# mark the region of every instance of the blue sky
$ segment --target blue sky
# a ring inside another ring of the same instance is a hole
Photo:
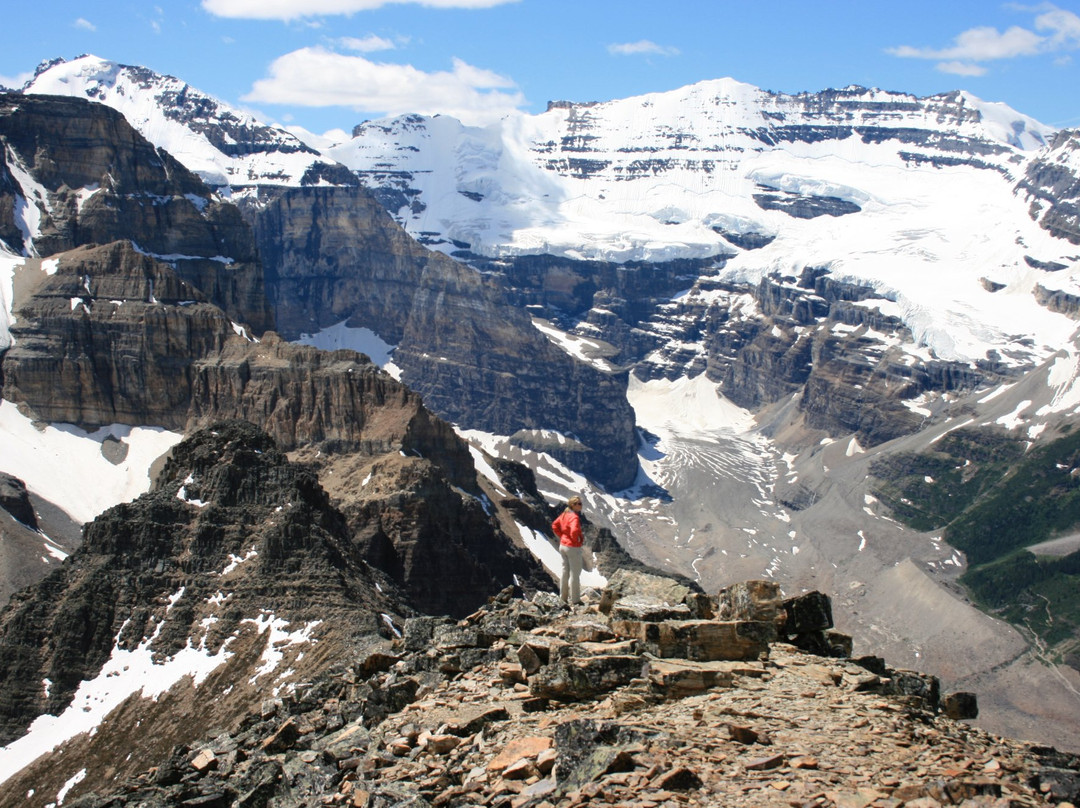
[[[363,120],[404,112],[447,113],[478,124],[514,109],[540,113],[549,100],[604,100],[672,89],[698,81],[729,76],[771,91],[800,92],[856,84],[923,95],[963,88],[988,101],[1001,101],[1054,127],[1080,127],[1080,2],[1000,3],[984,0],[859,0],[749,2],[745,0],[234,0],[114,0],[104,3],[47,0],[8,5],[0,35],[0,84],[19,87],[40,61],[87,53],[173,75],[226,102],[253,111],[265,120],[302,126],[314,132],[350,128]]]

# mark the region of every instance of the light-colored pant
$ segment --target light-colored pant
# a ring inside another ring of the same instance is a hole
[[[583,548],[560,545],[560,551],[563,561],[559,597],[564,604],[568,601],[572,604],[580,604],[580,576],[583,564]]]

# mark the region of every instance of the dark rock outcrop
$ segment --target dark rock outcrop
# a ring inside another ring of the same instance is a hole
[[[266,434],[243,422],[230,422],[198,433],[177,446],[150,493],[105,512],[86,527],[83,544],[60,569],[38,584],[13,596],[0,620],[0,741],[11,741],[37,715],[66,708],[81,680],[95,677],[115,646],[132,652],[141,647],[168,658],[190,644],[215,653],[244,623],[269,612],[288,622],[325,621],[345,638],[379,629],[378,613],[408,610],[391,582],[364,563],[350,538],[344,517],[334,508],[312,472],[291,464]],[[260,700],[262,695],[250,691],[237,699]],[[227,607],[214,604],[227,591]]]
[[[0,608],[7,603],[12,594],[44,578],[64,560],[78,546],[80,539],[80,526],[58,507],[29,492],[23,481],[0,471]]]
[[[0,472],[0,507],[19,522],[29,528],[37,530],[38,524],[25,484],[17,478],[4,472]]]
[[[1028,198],[1030,215],[1046,230],[1056,237],[1066,239],[1075,244],[1080,244],[1080,174],[1075,167],[1078,163],[1077,156],[1080,145],[1080,130],[1066,129],[1058,132],[1045,152],[1028,166],[1024,176],[1017,184],[1017,190]]]
[[[780,211],[794,218],[811,219],[826,215],[837,217],[859,212],[861,208],[853,202],[835,197],[797,194],[770,189],[766,192],[754,194],[753,201],[764,210],[775,210]]]

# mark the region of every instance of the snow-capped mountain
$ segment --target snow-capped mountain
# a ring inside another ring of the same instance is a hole
[[[909,529],[877,498],[872,477],[899,455],[933,453],[949,474],[984,462],[1002,439],[1019,449],[1064,435],[1080,411],[1078,171],[1075,133],[1056,132],[1011,109],[959,92],[926,98],[857,88],[780,96],[726,79],[604,104],[555,103],[544,113],[471,129],[450,118],[409,116],[360,125],[349,141],[322,151],[281,151],[291,138],[204,97],[193,116],[186,100],[202,97],[171,79],[87,57],[42,70],[27,91],[71,94],[122,108],[143,135],[234,197],[259,186],[259,205],[246,206],[281,333],[315,342],[375,333],[423,400],[495,455],[526,461],[549,502],[581,491],[591,517],[611,527],[637,558],[695,576],[708,590],[743,577],[774,578],[788,588],[820,588],[841,596],[858,643],[997,695],[1007,715],[1019,680],[1035,675],[1024,638],[956,597],[954,581],[966,562],[937,529]],[[1054,705],[1057,738],[1076,728],[1074,671],[1038,684],[1041,702]],[[420,249],[377,208],[372,193],[416,239],[473,267]],[[13,209],[28,216],[35,209],[18,174]],[[241,153],[236,142],[271,144]],[[609,490],[595,484],[599,459]],[[644,439],[634,455],[634,418]],[[1045,731],[1053,721],[1026,716]]]
[[[1034,356],[1045,357],[1072,332],[1060,318],[1047,318],[1031,294],[1045,273],[1032,270],[1032,262],[1063,264],[1070,269],[1054,281],[1076,289],[1074,246],[1044,232],[1028,215],[1026,194],[1016,194],[1016,183],[1053,135],[1053,130],[1013,110],[960,92],[923,99],[861,88],[791,96],[768,93],[731,80],[720,79],[664,93],[592,105],[553,104],[544,115],[515,117],[483,129],[469,128],[449,119],[410,116],[358,126],[352,140],[328,151],[371,185],[398,194],[404,204],[394,211],[408,230],[431,246],[496,258],[545,254],[567,259],[657,263],[680,259],[713,259],[725,268],[719,277],[754,282],[773,273],[797,277],[806,267],[827,268],[834,277],[873,287],[881,308],[899,316],[919,341],[943,358],[975,361],[1016,338],[1034,341]],[[1003,289],[988,292],[984,279]]]
[[[257,185],[348,184],[338,162],[356,173],[416,239],[444,252],[504,259],[525,255],[549,255],[571,260],[662,263],[680,259],[710,260],[723,267],[722,278],[754,282],[773,273],[797,277],[806,267],[827,268],[833,277],[873,288],[877,307],[900,318],[916,339],[942,359],[977,362],[993,349],[1023,364],[1047,358],[1072,332],[1060,318],[1048,317],[1033,295],[1046,276],[1039,266],[1065,268],[1051,279],[1054,290],[1080,293],[1075,247],[1043,230],[1028,212],[1035,188],[1024,172],[1045,153],[1074,180],[1077,175],[1066,146],[1049,149],[1054,130],[1006,106],[956,92],[925,98],[858,87],[795,95],[775,94],[726,78],[670,91],[598,104],[553,103],[543,115],[516,115],[484,128],[468,127],[451,118],[410,116],[361,124],[351,140],[320,152],[290,134],[204,95],[178,79],[90,56],[43,65],[23,92],[77,95],[115,107],[152,143],[166,149],[213,186],[240,191]]]
[[[258,185],[296,185],[351,181],[335,171],[316,151],[285,130],[262,123],[249,114],[210,97],[181,80],[136,66],[123,65],[87,54],[71,61],[60,59],[42,64],[22,92],[81,97],[116,108],[146,139],[169,152],[212,187],[239,190]]]

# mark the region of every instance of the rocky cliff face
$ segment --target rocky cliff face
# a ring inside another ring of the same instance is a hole
[[[16,345],[4,354],[4,397],[27,405],[40,419],[92,427],[117,423],[155,425],[178,430],[185,423],[192,392],[191,361],[220,350],[234,330],[226,314],[168,264],[136,250],[128,240],[105,245],[84,247],[54,256],[56,271],[41,278],[30,297],[16,308],[17,319],[11,330]]]
[[[1052,234],[1076,244],[1080,244],[1080,133],[1076,130],[1063,130],[1056,134],[1048,150],[1029,166],[1017,186],[1018,192],[1024,194],[1030,202],[1030,215],[1045,229]]]
[[[575,440],[550,445],[553,455],[614,489],[631,483],[637,470],[633,415],[625,399],[625,374],[606,372],[577,361],[555,347],[533,327],[526,313],[508,304],[501,284],[415,243],[377,205],[371,196],[360,188],[313,188],[283,191],[271,201],[249,212],[267,270],[268,288],[280,326],[288,337],[346,320],[351,325],[368,327],[397,347],[393,355],[405,382],[423,395],[429,408],[464,427],[509,434],[554,430]]]
[[[43,258],[81,246],[129,239],[138,249],[170,264],[178,275],[196,287],[234,319],[259,333],[272,325],[263,292],[263,281],[250,232],[234,206],[213,198],[205,185],[173,157],[145,140],[115,110],[79,99],[8,94],[0,96],[0,141],[5,145],[5,169],[0,174],[0,233],[10,248]]]
[[[27,231],[26,251],[43,253],[93,235],[107,243],[72,247],[18,267],[12,347],[3,357],[4,394],[38,419],[90,427],[120,423],[194,429],[226,419],[245,419],[267,430],[284,449],[305,452],[329,476],[335,472],[329,460],[370,465],[386,455],[408,454],[407,473],[391,464],[386,478],[350,517],[349,530],[362,538],[359,553],[383,564],[423,608],[456,614],[472,608],[485,593],[515,580],[547,584],[547,576],[521,546],[511,519],[502,527],[478,484],[472,454],[449,425],[424,408],[420,397],[354,352],[331,354],[285,343],[270,331],[260,344],[234,319],[246,309],[248,326],[268,323],[261,283],[243,284],[256,269],[254,241],[236,209],[213,199],[199,180],[141,139],[112,110],[73,99],[39,99],[27,96],[8,107],[4,133],[13,188],[13,223]],[[377,276],[413,262],[415,271],[404,280],[416,284],[427,257],[418,247],[391,244],[385,253],[365,262]],[[45,162],[33,144],[46,142],[66,131],[72,141]],[[379,293],[374,281],[351,294],[354,302]],[[338,504],[351,502],[356,491],[340,490]],[[544,346],[544,339],[528,325],[525,334]],[[290,233],[296,239],[305,223],[294,220]],[[409,240],[390,226],[386,239]],[[103,218],[94,218],[92,200],[99,200]],[[114,207],[132,216],[106,217]],[[79,201],[60,209],[62,199]]]

